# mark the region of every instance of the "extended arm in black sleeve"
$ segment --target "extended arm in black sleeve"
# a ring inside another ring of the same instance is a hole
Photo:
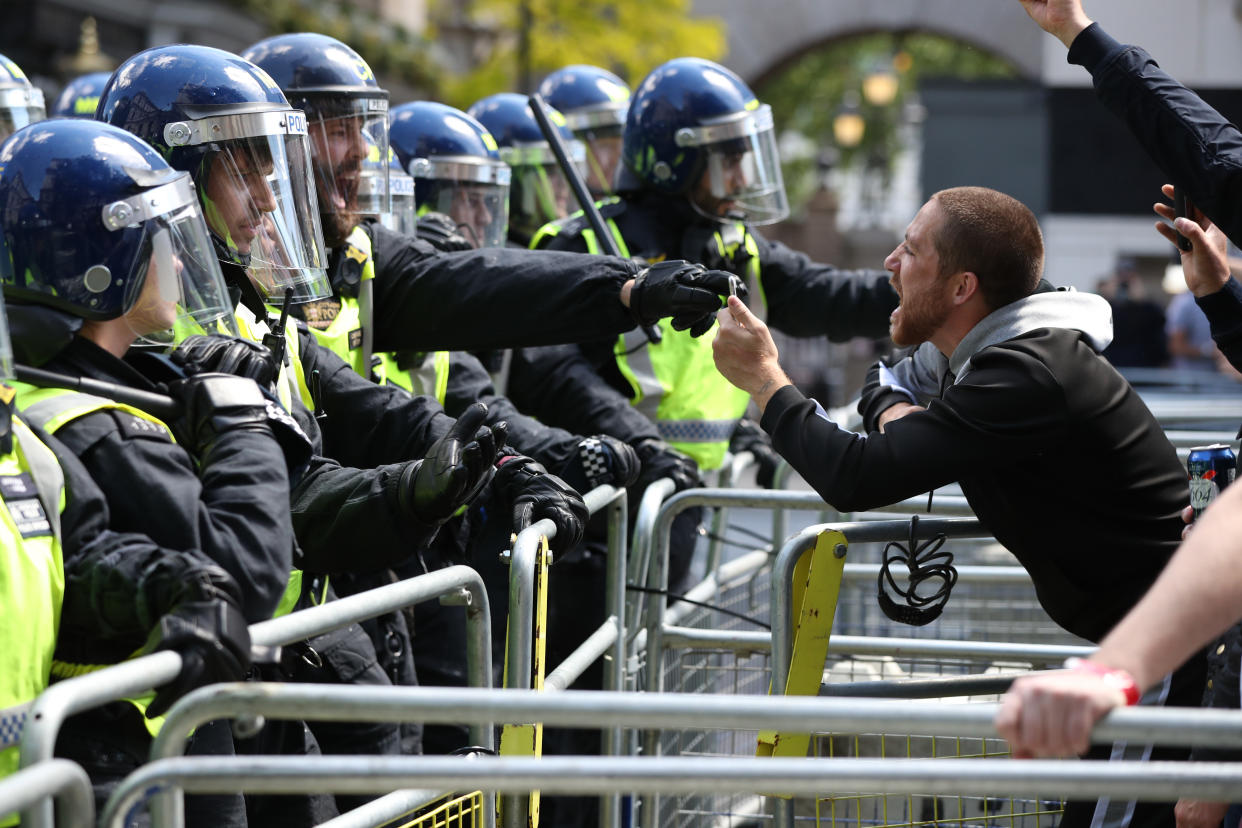
[[[760,275],[768,308],[768,324],[791,336],[811,336],[826,335],[832,341],[844,341],[856,336],[882,337],[887,335],[890,315],[899,300],[888,281],[889,273],[881,270],[842,270],[826,264],[814,263],[809,257],[778,242],[768,241],[752,231],[760,252],[761,269]]]
[[[1189,200],[1223,230],[1235,244],[1242,244],[1242,131],[1195,94],[1163,71],[1149,53],[1139,47],[1120,44],[1095,23],[1077,35],[1068,53],[1068,62],[1081,65],[1091,73],[1098,97],[1107,108],[1121,119],[1170,181],[1185,190]]]
[[[977,358],[969,376],[924,410],[895,421],[884,432],[861,435],[843,430],[817,413],[816,405],[791,385],[780,389],[768,403],[760,424],[773,437],[773,445],[828,503],[843,511],[859,511],[899,501],[994,466],[999,456],[1011,460],[1038,453],[1065,420],[1065,400],[1059,385],[1041,364],[1022,355],[995,348]],[[1027,377],[1028,381],[1015,385],[1014,376]]]
[[[1220,290],[1202,297],[1196,297],[1196,302],[1203,311],[1209,320],[1213,339],[1223,354],[1236,369],[1242,371],[1242,285],[1232,276]]]
[[[366,224],[373,238],[375,265],[376,350],[474,350],[576,342],[606,334],[619,334],[636,326],[628,310],[620,301],[620,287],[639,272],[638,266],[627,260],[604,257],[586,258],[572,254],[497,248],[439,253],[424,242],[396,234],[379,225]]]

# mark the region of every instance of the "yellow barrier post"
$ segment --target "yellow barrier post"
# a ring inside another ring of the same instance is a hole
[[[534,593],[534,620],[531,687],[536,690],[543,690],[546,665],[546,650],[548,571],[550,556],[547,538],[543,537],[540,542]],[[542,756],[543,723],[507,724],[502,729],[499,753],[503,756]],[[528,816],[528,828],[538,828],[540,795],[537,789],[531,792]],[[506,648],[505,677],[504,686],[509,686],[508,673],[510,667]],[[506,639],[510,636],[508,625],[512,623],[512,613],[507,623]]]
[[[818,694],[822,679],[833,622],[841,586],[848,543],[841,531],[829,530],[820,534],[814,548],[804,553],[794,569],[791,606],[795,619],[793,645],[784,694],[808,696]],[[784,733],[770,730],[759,732],[756,756],[806,757],[812,736],[808,733]]]

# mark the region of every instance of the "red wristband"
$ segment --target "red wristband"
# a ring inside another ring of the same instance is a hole
[[[1072,657],[1066,660],[1064,667],[1072,671],[1086,673],[1100,678],[1123,694],[1126,706],[1132,706],[1137,704],[1141,696],[1141,691],[1132,675],[1125,670],[1112,668],[1084,659]]]

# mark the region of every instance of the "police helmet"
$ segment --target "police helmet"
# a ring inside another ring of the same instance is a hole
[[[378,147],[382,158],[388,151],[388,92],[379,87],[369,66],[357,52],[337,39],[313,32],[279,35],[256,43],[241,54],[267,72],[274,79],[293,106],[306,112],[312,141],[314,167],[323,227],[329,247],[340,246],[357,221],[357,194],[361,165],[370,144]],[[372,181],[386,185],[380,197],[387,202],[387,174]],[[384,203],[383,213],[390,208]]]
[[[128,59],[114,73],[102,92],[96,118],[131,132],[151,144],[174,169],[189,172],[195,184],[219,259],[245,267],[251,280],[268,298],[279,302],[289,289],[295,302],[331,296],[313,181],[305,115],[290,106],[269,74],[248,61],[228,52],[204,46],[175,45],[148,49]]]
[[[70,117],[94,119],[101,91],[111,76],[111,72],[96,72],[78,76],[68,83],[57,98],[50,111],[50,117]]]
[[[366,156],[363,161],[357,191],[357,213],[360,218],[371,218],[400,234],[412,236],[416,234],[417,218],[414,181],[402,168],[390,145],[386,159],[382,157],[379,147],[368,139]]]
[[[538,92],[550,106],[563,114],[567,125],[586,146],[586,162],[589,170],[588,185],[595,196],[611,195],[612,183],[620,157],[621,139],[631,96],[630,90],[618,76],[601,68],[587,65],[569,65],[548,75],[539,86]]]
[[[390,141],[401,166],[413,177],[419,214],[437,212],[447,215],[456,223],[458,231],[477,247],[497,247],[506,244],[511,169],[501,158],[496,141],[486,128],[473,117],[452,107],[436,102],[419,101],[400,105],[391,111]]]
[[[0,54],[0,140],[27,125],[41,120],[46,117],[44,98],[42,91],[33,85],[17,64]]]
[[[509,227],[511,236],[516,235],[519,242],[529,239],[546,223],[565,216],[575,208],[571,190],[529,106],[528,97],[513,93],[498,93],[476,102],[467,111],[493,135],[499,147],[500,159],[510,166],[512,173],[509,202]],[[579,169],[579,174],[585,175],[585,149],[565,124],[564,116],[552,109],[548,115],[560,132],[570,159]]]
[[[656,68],[639,85],[631,102],[623,137],[622,166],[617,172],[617,190],[649,189],[664,193],[686,195],[696,210],[711,219],[724,222],[738,220],[753,224],[772,224],[788,215],[770,107],[761,104],[743,81],[723,66],[698,58],[677,58]]]
[[[128,132],[106,124],[79,119],[51,119],[20,129],[0,146],[0,242],[0,278],[8,299],[59,308],[86,320],[108,320],[124,316],[137,336],[163,344],[171,342],[175,331],[235,331],[230,301],[189,174],[174,170],[152,147]]]

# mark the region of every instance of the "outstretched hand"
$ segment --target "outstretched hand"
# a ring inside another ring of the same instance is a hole
[[[995,720],[998,733],[1009,742],[1013,758],[1054,757],[1080,755],[1086,752],[1090,744],[1090,733],[1096,722],[1113,708],[1126,705],[1123,693],[1099,677],[1088,673],[1064,670],[1017,679],[1003,698]]]
[[[792,383],[780,368],[778,350],[766,325],[754,315],[737,296],[728,298],[727,307],[717,313],[719,330],[713,343],[714,359],[719,372],[734,385],[752,396],[761,411],[777,390]]]
[[[1153,205],[1153,209],[1159,216],[1172,224],[1167,224],[1163,221],[1155,223],[1157,231],[1176,246],[1176,234],[1181,233],[1191,244],[1191,250],[1185,251],[1179,249],[1186,283],[1192,294],[1198,297],[1214,293],[1222,289],[1230,277],[1227,237],[1204,214],[1188,202],[1187,207],[1188,216],[1177,218],[1173,206],[1159,202]],[[1174,186],[1166,183],[1162,188],[1162,193],[1172,200]]]
[[[1030,17],[1043,29],[1061,40],[1068,49],[1075,37],[1084,29],[1091,25],[1092,21],[1086,16],[1081,0],[1019,0]]]

